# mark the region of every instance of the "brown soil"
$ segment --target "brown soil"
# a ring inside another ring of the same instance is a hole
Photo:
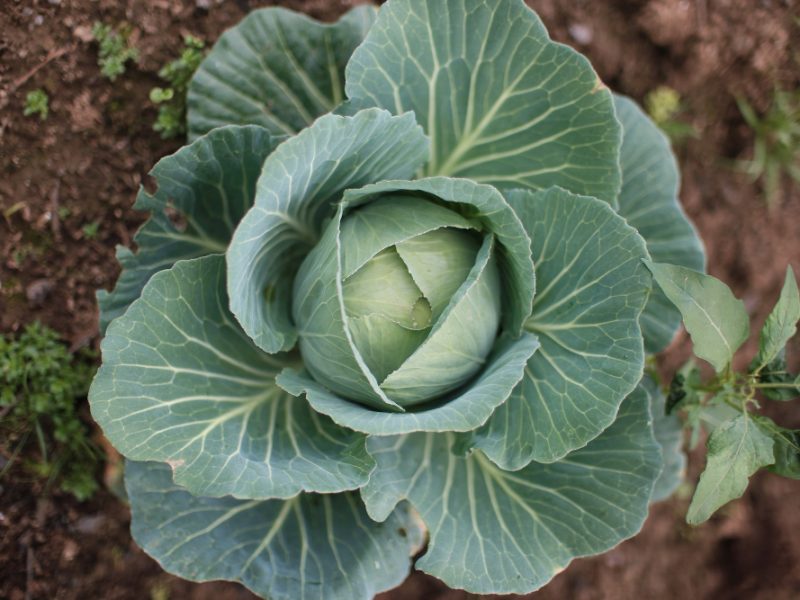
[[[177,54],[184,32],[212,41],[251,9],[271,2],[200,0],[0,0],[0,269],[0,333],[14,332],[35,318],[58,330],[75,347],[98,342],[94,289],[111,286],[118,273],[113,255],[115,244],[127,244],[142,218],[130,208],[136,189],[153,162],[179,145],[161,140],[150,128],[156,114],[147,99],[160,65]],[[758,188],[730,168],[732,159],[746,157],[753,138],[737,112],[734,95],[746,96],[758,109],[767,109],[774,85],[797,88],[800,78],[796,52],[800,44],[795,0],[619,0],[603,2],[532,0],[554,37],[587,53],[608,85],[638,99],[661,83],[679,90],[687,105],[687,118],[701,134],[679,148],[684,177],[682,200],[706,241],[710,272],[730,284],[760,325],[778,294],[786,263],[800,268],[800,192],[788,187],[779,205],[767,212]],[[691,529],[682,523],[687,501],[679,498],[655,506],[642,534],[601,557],[578,560],[534,598],[800,598],[800,514],[796,483],[763,473],[755,478],[746,495],[702,527]],[[0,487],[0,597],[16,600],[43,598],[141,599],[163,591],[171,598],[253,598],[234,584],[191,584],[165,574],[129,540],[127,508],[107,491],[82,504],[61,493],[42,499],[42,485],[17,473]],[[131,23],[141,59],[113,84],[100,76],[87,32],[94,20]],[[467,598],[419,572],[383,599]],[[324,19],[334,19],[349,3],[345,1],[298,0],[278,3]],[[48,121],[21,117],[25,93],[43,87],[52,99]],[[661,359],[662,370],[669,375],[689,354],[685,335]],[[789,404],[771,405],[767,411],[786,426],[800,427],[800,412]],[[702,467],[702,452],[694,452],[690,462],[691,481]],[[754,348],[755,336],[739,358],[746,363]],[[84,225],[99,223],[97,234],[87,236]]]

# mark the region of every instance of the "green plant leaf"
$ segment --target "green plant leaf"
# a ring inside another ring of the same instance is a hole
[[[694,525],[704,522],[719,508],[731,500],[738,498],[744,493],[750,476],[760,468],[774,463],[773,439],[756,424],[747,414],[742,414],[725,422],[712,431],[707,442],[707,463],[698,483],[687,514],[687,523]]]
[[[154,276],[124,316],[112,323],[102,344],[103,362],[89,393],[93,415],[115,447],[132,460],[152,460],[170,463],[176,483],[199,495],[214,496],[230,495],[241,498],[288,498],[302,491],[330,492],[354,489],[365,483],[374,463],[365,450],[364,436],[343,429],[275,386],[275,374],[296,358],[266,355],[252,344],[227,309],[224,257],[215,255],[179,262]]]
[[[418,568],[443,580],[448,585],[477,593],[527,593],[544,585],[575,557],[603,552],[639,531],[646,516],[649,499],[660,468],[659,448],[653,438],[646,394],[636,392],[622,404],[616,422],[584,448],[552,464],[532,463],[520,471],[503,471],[477,451],[464,458],[449,451],[456,438],[454,434],[419,433],[393,437],[369,437],[367,446],[379,464],[361,493],[371,517],[378,520],[386,518],[401,499],[408,499],[417,509],[431,534],[427,552],[417,561]]]
[[[614,203],[620,188],[619,150],[622,130],[614,115],[612,97],[584,57],[568,47],[551,41],[539,18],[520,0],[464,0],[460,2],[429,2],[425,0],[391,0],[382,6],[376,21],[346,67],[346,96],[398,113],[413,111],[431,139],[431,155],[426,174],[467,178],[503,189],[518,188],[541,189],[556,185]]]
[[[665,398],[657,384],[649,375],[645,375],[637,388],[648,396],[653,422],[653,429],[655,438],[661,448],[662,462],[662,469],[653,491],[651,502],[656,502],[667,498],[672,495],[682,482],[686,474],[686,456],[683,450],[683,430],[681,421],[675,414],[667,415],[665,411]]]
[[[761,332],[759,350],[754,362],[755,368],[760,369],[772,362],[779,354],[785,345],[796,333],[796,325],[800,317],[800,294],[791,265],[787,270],[784,284],[778,301],[765,322]]]
[[[320,23],[304,15],[280,8],[269,8],[253,11],[236,26],[230,29],[221,36],[192,79],[187,95],[189,139],[193,139],[219,126],[230,124],[258,124],[279,135],[292,135],[310,124],[319,116],[331,110],[343,100],[344,68],[354,49],[363,39],[375,19],[376,9],[370,6],[360,6],[352,9],[334,24]]]
[[[792,430],[778,427],[773,424],[772,433],[774,444],[773,448],[775,459],[775,463],[769,467],[769,470],[784,477],[800,480],[800,430]]]
[[[255,204],[238,225],[227,252],[228,270],[228,286],[232,311],[257,346],[270,353],[292,348],[297,340],[297,332],[291,320],[291,301],[292,281],[302,259],[317,242],[323,223],[334,214],[334,204],[341,199],[344,190],[384,179],[409,178],[426,159],[429,143],[411,114],[395,117],[380,109],[367,109],[352,117],[327,115],[285,142],[265,162],[258,182]]]
[[[614,95],[616,113],[623,125],[623,136],[620,160],[622,171],[622,187],[619,198],[619,213],[645,239],[649,253],[655,262],[675,264],[703,272],[705,268],[705,256],[702,244],[695,229],[687,218],[678,200],[678,192],[680,177],[677,164],[668,140],[662,132],[632,100],[620,95]],[[657,287],[652,292],[640,319],[647,352],[654,353],[664,350],[680,327],[680,312]]]
[[[676,265],[649,262],[645,264],[652,273],[655,280],[668,298],[681,312],[686,329],[692,338],[694,354],[710,363],[718,373],[723,371],[731,362],[736,351],[749,336],[749,319],[743,302],[737,299],[725,284],[713,277]]]
[[[377,524],[368,517],[357,495],[353,493],[327,495],[303,494],[287,500],[239,500],[231,498],[207,498],[194,496],[171,482],[169,467],[156,463],[127,462],[125,478],[132,511],[132,534],[137,543],[167,571],[189,580],[200,582],[219,579],[240,582],[262,597],[279,600],[344,598],[358,600],[371,600],[375,594],[401,584],[410,569],[410,556],[420,544],[423,536],[406,506],[399,506],[386,522]]]
[[[526,333],[516,340],[504,336],[497,344],[480,375],[463,390],[454,392],[437,401],[412,407],[402,414],[376,411],[335,395],[308,375],[289,368],[285,369],[277,378],[278,384],[290,393],[297,396],[305,394],[310,405],[319,412],[329,416],[337,423],[354,430],[377,435],[390,435],[420,431],[471,431],[485,422],[498,405],[504,402],[521,378],[526,362],[539,346],[536,336]]]
[[[604,202],[554,188],[538,193],[523,191],[508,193],[508,199],[529,233],[539,289],[534,299],[533,311],[524,328],[540,337],[541,348],[529,361],[522,381],[484,427],[474,434],[474,444],[502,468],[518,469],[532,461],[551,462],[584,445],[611,424],[623,399],[634,389],[642,375],[644,353],[639,320],[652,281],[641,262],[647,255],[644,240]]]
[[[176,261],[224,252],[238,222],[253,203],[257,179],[263,162],[283,138],[274,137],[264,128],[253,126],[231,126],[218,129],[159,161],[150,173],[158,187],[153,194],[141,187],[134,208],[151,212],[150,218],[133,238],[138,248],[135,253],[123,246],[117,246],[117,258],[123,270],[112,293],[100,290],[97,296],[100,311],[101,332],[115,318],[123,314],[132,301],[138,298],[144,285],[154,273],[172,266]]]

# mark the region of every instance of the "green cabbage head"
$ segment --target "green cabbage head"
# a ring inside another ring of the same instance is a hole
[[[660,392],[642,373],[646,354],[663,349],[678,328],[679,316],[653,284],[644,259],[703,269],[703,250],[677,202],[678,172],[666,139],[630,99],[610,93],[581,54],[551,41],[539,18],[520,0],[390,0],[379,9],[360,5],[329,25],[277,7],[259,10],[222,35],[194,76],[187,95],[189,143],[154,166],[155,191],[140,190],[135,206],[151,214],[135,238],[137,250],[118,249],[122,272],[113,292],[100,291],[103,363],[89,392],[93,415],[113,445],[128,459],[126,473],[134,539],[167,570],[193,580],[239,580],[264,598],[369,598],[402,582],[412,565],[455,587],[478,593],[524,593],[539,588],[576,557],[604,551],[639,531],[651,501],[668,495],[679,480],[680,460],[663,454],[654,431],[674,441],[674,423],[664,421]]]

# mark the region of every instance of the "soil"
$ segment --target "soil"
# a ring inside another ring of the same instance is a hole
[[[183,34],[192,33],[210,42],[262,2],[207,0],[0,0],[0,333],[13,333],[35,319],[57,329],[73,348],[98,344],[96,289],[110,287],[118,274],[113,247],[128,243],[143,217],[130,209],[137,187],[156,160],[180,144],[162,139],[150,129],[156,113],[147,98],[161,65],[178,54]],[[798,12],[795,0],[531,0],[555,39],[572,45],[589,56],[602,78],[613,88],[641,100],[648,91],[664,83],[679,91],[686,105],[685,118],[699,133],[677,148],[684,175],[682,201],[706,242],[709,272],[727,282],[744,301],[758,329],[777,298],[787,263],[800,269],[800,191],[787,185],[778,204],[767,211],[760,188],[730,167],[735,159],[747,157],[753,140],[736,107],[735,96],[746,97],[758,110],[766,110],[775,87],[798,89],[800,82]],[[655,505],[642,533],[603,556],[577,560],[534,598],[754,598],[800,598],[800,506],[797,483],[760,473],[744,495],[699,529],[684,525],[685,496]],[[166,574],[130,540],[128,508],[108,491],[83,504],[60,492],[45,496],[42,484],[14,471],[0,485],[0,598],[27,599],[253,598],[243,587],[228,583],[192,584]],[[88,33],[93,21],[130,24],[141,57],[113,83],[101,77]],[[381,596],[381,600],[468,598],[417,572],[401,587]],[[327,20],[335,19],[350,3],[344,1],[298,0],[275,3]],[[22,115],[25,94],[40,87],[50,95],[50,117],[44,122]],[[668,376],[689,356],[688,338],[683,334],[660,358],[661,371]],[[766,405],[767,412],[785,426],[800,427],[800,411],[788,403]],[[702,452],[691,453],[688,481],[694,481],[702,465]],[[755,349],[755,334],[739,357],[744,365]]]

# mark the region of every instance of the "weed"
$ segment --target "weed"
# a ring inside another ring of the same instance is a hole
[[[135,47],[129,46],[128,39],[130,35],[130,28],[124,25],[115,30],[109,25],[96,21],[92,29],[92,35],[99,45],[98,60],[98,65],[101,69],[101,73],[110,80],[113,81],[126,70],[125,64],[130,60],[137,60],[139,52]]]
[[[654,121],[670,139],[673,143],[677,144],[683,141],[688,137],[697,137],[697,131],[692,125],[678,119],[685,111],[679,92],[669,86],[660,86],[647,94],[644,101],[646,110]]]
[[[780,191],[782,179],[787,176],[800,184],[800,90],[788,91],[776,89],[769,109],[764,115],[759,117],[751,105],[743,98],[736,99],[740,111],[747,124],[753,131],[755,137],[752,160],[739,161],[739,168],[750,176],[753,181],[762,180],[767,205],[771,207],[775,205]]]
[[[99,227],[99,221],[93,221],[86,224],[82,227],[82,231],[84,236],[86,240],[92,240],[96,238],[98,233]]]
[[[27,92],[23,114],[26,116],[38,115],[41,121],[46,120],[49,114],[49,98],[46,92],[42,88]]]
[[[185,116],[186,112],[186,93],[191,78],[204,56],[203,49],[205,45],[204,41],[188,34],[184,39],[184,47],[179,57],[165,65],[159,72],[159,76],[169,84],[166,88],[156,87],[150,91],[150,101],[159,106],[159,113],[153,129],[161,133],[161,137],[165,139],[175,137],[186,132]]]
[[[81,422],[75,400],[86,394],[94,370],[93,353],[85,351],[73,356],[59,340],[57,333],[35,322],[28,326],[17,340],[0,335],[0,440],[0,451],[6,459],[0,477],[19,461],[32,473],[48,479],[48,486],[55,483],[81,500],[88,498],[98,488],[94,473],[99,459],[99,451],[91,442],[85,424]],[[23,452],[35,440],[38,450],[37,458],[21,458]]]

